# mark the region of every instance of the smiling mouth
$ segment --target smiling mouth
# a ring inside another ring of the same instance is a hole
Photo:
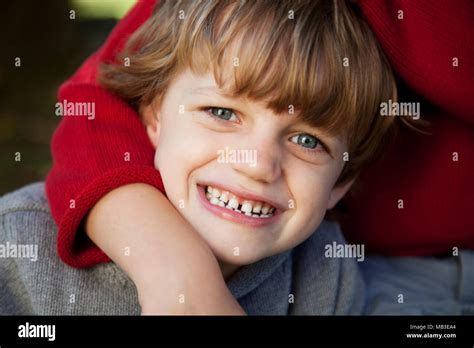
[[[205,186],[205,198],[213,205],[219,206],[241,214],[245,216],[260,219],[270,218],[274,216],[276,208],[265,202],[251,200],[237,196],[237,195],[231,192],[222,190],[208,185],[209,186]]]

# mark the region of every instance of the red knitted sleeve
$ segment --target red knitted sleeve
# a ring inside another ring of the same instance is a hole
[[[52,138],[51,146],[53,165],[46,179],[46,192],[52,214],[58,226],[58,254],[65,263],[73,267],[89,267],[98,263],[111,261],[104,253],[87,238],[81,224],[88,211],[97,203],[99,199],[112,190],[123,185],[137,182],[151,184],[164,192],[160,175],[153,165],[154,150],[136,113],[125,103],[98,85],[96,81],[97,69],[100,63],[112,60],[121,49],[127,38],[149,17],[156,2],[152,0],[140,0],[120,23],[114,29],[102,47],[88,59],[72,77],[61,86],[58,97],[60,103],[91,103],[94,108],[94,117],[76,116],[63,116],[61,121]]]
[[[434,255],[452,253],[453,247],[460,249],[474,249],[474,222],[472,212],[474,157],[471,152],[474,147],[474,86],[471,79],[474,75],[474,27],[471,22],[474,15],[474,2],[469,0],[447,1],[413,0],[357,0],[358,4],[368,23],[377,37],[400,82],[399,87],[402,102],[419,102],[421,118],[430,122],[430,134],[426,135],[401,128],[396,141],[380,161],[367,166],[358,180],[358,187],[348,194],[348,218],[343,224],[343,230],[348,243],[365,244],[366,252],[394,256]]]
[[[449,1],[440,1],[420,0],[414,1],[392,0],[359,0],[358,2],[371,28],[377,37],[396,73],[411,89],[441,109],[462,121],[470,123],[474,122],[474,98],[472,98],[472,80],[468,76],[474,76],[473,53],[474,41],[472,19],[474,12],[474,2],[469,0]]]

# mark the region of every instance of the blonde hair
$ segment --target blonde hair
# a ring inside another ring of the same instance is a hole
[[[329,134],[346,136],[350,157],[337,183],[346,182],[354,177],[363,165],[381,150],[394,132],[394,117],[382,117],[379,113],[381,102],[396,98],[396,88],[391,69],[374,36],[359,14],[342,0],[230,0],[226,1],[212,0],[161,0],[152,16],[132,35],[118,59],[101,67],[100,80],[101,84],[137,109],[142,104],[149,104],[155,98],[163,95],[173,78],[186,67],[199,74],[211,71],[220,87],[226,89],[229,93],[267,102],[268,107],[277,113],[288,112],[289,106],[293,106],[298,117],[313,126],[321,128]],[[233,61],[238,56],[238,67],[231,69]],[[122,62],[126,56],[131,60],[127,67]]]

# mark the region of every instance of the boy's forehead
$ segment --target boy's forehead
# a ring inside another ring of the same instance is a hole
[[[208,86],[207,86],[187,88],[185,92],[188,94],[193,95],[214,95],[216,94],[223,97],[228,98],[235,98],[236,96],[229,92],[225,90],[219,88],[216,86],[210,85]]]
[[[183,73],[182,78],[183,78],[182,83],[186,87],[182,88],[183,94],[187,97],[198,96],[202,95],[209,96],[217,96],[228,99],[246,99],[246,97],[242,95],[237,95],[232,91],[231,82],[226,81],[222,87],[218,85],[212,73],[208,72],[204,74],[197,74],[192,72],[190,68]]]
[[[182,89],[183,93],[186,97],[194,97],[198,98],[201,96],[218,97],[243,104],[256,106],[257,105],[263,108],[268,108],[268,103],[271,99],[270,96],[257,100],[251,98],[246,95],[234,93],[232,89],[232,82],[224,81],[224,86],[220,87],[217,83],[212,73],[208,73],[204,75],[197,75],[188,70],[188,71],[183,74],[186,87]],[[299,111],[296,109],[295,114]]]

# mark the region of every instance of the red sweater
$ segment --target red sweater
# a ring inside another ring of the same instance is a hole
[[[422,99],[421,118],[432,121],[433,135],[427,136],[405,130],[381,162],[367,168],[360,179],[359,188],[348,198],[349,218],[342,225],[349,242],[364,243],[369,251],[387,255],[429,255],[449,252],[453,247],[474,249],[474,220],[467,214],[474,191],[469,175],[474,172],[474,103],[472,81],[474,75],[473,32],[474,3],[468,0],[456,2],[419,0],[415,2],[404,0],[387,1],[375,0],[360,1],[360,7],[380,42],[404,87],[410,92],[407,101],[416,102]],[[98,200],[111,190],[125,184],[139,182],[151,184],[164,192],[160,176],[153,166],[153,149],[136,113],[126,104],[99,86],[96,81],[98,63],[111,61],[122,48],[125,41],[151,14],[155,0],[141,0],[114,29],[103,46],[85,62],[77,72],[60,87],[58,100],[96,102],[96,115],[93,121],[83,117],[63,117],[52,139],[53,166],[46,180],[46,191],[53,216],[59,227],[58,238],[58,254],[64,262],[74,267],[86,267],[108,261],[108,257],[87,238],[81,224],[85,216]],[[458,67],[452,65],[454,56],[458,58]],[[453,152],[458,152],[458,161],[453,161]],[[403,20],[398,19],[399,10],[403,10]],[[403,209],[398,208],[399,199],[403,200]]]

